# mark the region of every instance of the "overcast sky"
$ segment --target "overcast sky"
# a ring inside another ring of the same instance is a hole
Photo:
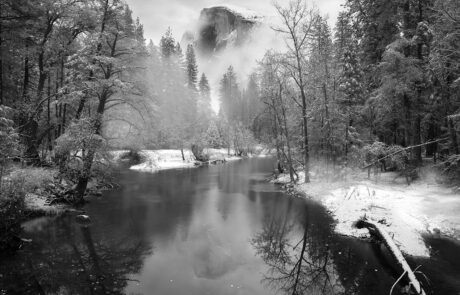
[[[144,26],[146,40],[151,39],[157,44],[169,25],[173,31],[173,35],[179,42],[182,36],[187,29],[191,28],[198,18],[202,8],[214,6],[221,4],[231,4],[250,9],[259,13],[265,16],[272,16],[276,14],[273,7],[273,0],[126,0],[133,11],[135,17],[139,17]],[[329,24],[333,26],[338,13],[344,0],[318,0],[316,4],[322,14],[327,14],[329,17]],[[280,0],[276,1],[281,5],[286,4],[289,0]]]

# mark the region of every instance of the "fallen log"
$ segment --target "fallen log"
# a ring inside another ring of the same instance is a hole
[[[413,271],[408,264],[398,247],[388,233],[381,224],[371,221],[365,217],[356,222],[355,226],[358,228],[367,228],[371,233],[379,238],[385,245],[393,257],[398,263],[401,267],[403,271],[403,274],[406,273],[408,278],[411,289],[417,293],[415,294],[426,295],[426,294],[421,285],[419,280],[416,277]]]

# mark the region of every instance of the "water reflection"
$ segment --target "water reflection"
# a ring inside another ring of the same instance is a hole
[[[144,257],[152,252],[151,245],[142,240],[132,238],[129,234],[123,233],[95,241],[91,227],[78,225],[73,220],[72,215],[48,220],[36,220],[37,224],[26,224],[26,230],[36,230],[36,226],[40,227],[40,235],[33,235],[34,242],[31,249],[17,253],[14,257],[1,257],[3,263],[0,266],[0,289],[6,294],[124,294],[123,290],[130,280],[129,274],[138,272],[142,266]]]
[[[308,206],[304,204],[305,208],[302,212],[292,212],[292,204],[290,201],[283,210],[278,210],[265,219],[262,231],[253,238],[252,243],[258,253],[269,267],[263,281],[270,287],[281,291],[286,294],[345,294],[344,289],[339,280],[330,248],[328,244],[329,240],[329,231],[318,231],[316,226],[312,222]],[[289,218],[294,213],[297,217]]]
[[[286,196],[275,186],[264,181],[274,167],[272,159],[252,159],[197,169],[163,171],[153,174],[128,171],[119,177],[123,188],[105,193],[103,198],[93,200],[84,208],[94,223],[89,227],[82,227],[75,222],[74,215],[55,218],[40,218],[26,224],[24,236],[34,241],[13,257],[0,257],[0,294],[110,294],[209,295],[328,294],[387,295],[398,274],[383,263],[385,259],[377,254],[382,252],[380,248],[366,242],[336,235],[333,231],[334,221],[320,204]],[[429,269],[448,271],[449,276],[435,282],[442,294],[458,294],[450,291],[458,291],[458,265],[448,260],[458,247],[445,248],[445,243],[433,248],[439,249],[441,263]],[[427,265],[427,261],[417,261],[413,264]],[[431,272],[428,277],[438,279]],[[401,294],[396,290],[393,295]]]

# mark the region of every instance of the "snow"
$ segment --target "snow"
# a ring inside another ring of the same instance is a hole
[[[143,150],[142,154],[146,157],[147,161],[137,165],[131,166],[130,169],[135,170],[149,172],[168,169],[189,168],[195,166],[195,161],[192,154],[190,150],[184,150],[185,162],[182,158],[181,150]]]
[[[369,237],[368,229],[358,229],[353,226],[355,222],[364,216],[375,222],[381,222],[404,253],[415,256],[428,257],[430,253],[423,239],[423,234],[437,234],[456,239],[460,239],[460,196],[451,190],[436,183],[433,178],[420,180],[408,186],[403,179],[395,179],[395,173],[384,173],[377,179],[368,180],[362,175],[358,176],[354,175],[355,181],[342,181],[330,182],[320,181],[319,177],[311,176],[311,183],[297,185],[296,190],[303,192],[310,197],[322,203],[334,217],[337,222],[335,231],[340,234],[357,237]],[[273,182],[280,183],[289,183],[289,175],[282,174]],[[300,184],[303,180],[303,176],[300,172],[301,179]]]
[[[146,161],[137,165],[131,166],[129,169],[146,172],[153,172],[168,169],[179,169],[197,167],[196,162],[192,153],[189,149],[184,149],[185,162],[182,158],[181,151],[174,149],[166,149],[164,150],[143,150],[141,153],[146,157]],[[210,161],[214,161],[218,160],[223,161],[233,161],[242,159],[242,157],[234,156],[234,152],[231,148],[229,156],[227,149],[216,149],[208,148],[203,151],[210,156]],[[118,155],[118,152],[114,153]]]
[[[426,228],[424,222],[415,216],[420,216],[420,211],[419,204],[414,196],[403,190],[398,190],[371,184],[363,183],[346,188],[339,188],[334,190],[322,200],[325,205],[338,220],[335,230],[339,233],[360,237],[369,235],[367,229],[357,229],[352,225],[364,215],[370,219],[376,222],[384,220],[388,227],[388,232],[393,235],[396,244],[400,247],[401,251],[416,256],[429,256],[429,252],[423,241],[421,234]]]

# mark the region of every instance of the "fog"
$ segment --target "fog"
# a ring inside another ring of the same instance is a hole
[[[127,0],[132,8],[135,16],[139,16],[144,25],[145,37],[153,40],[156,45],[168,27],[172,28],[174,36],[177,41],[182,41],[183,33],[192,31],[196,36],[199,26],[200,11],[204,8],[226,4],[251,10],[263,18],[263,22],[254,28],[249,41],[239,46],[230,46],[216,53],[211,57],[198,56],[199,71],[207,75],[211,85],[212,108],[217,112],[219,108],[219,83],[223,75],[229,66],[233,66],[237,75],[240,88],[245,88],[248,76],[255,70],[257,63],[269,49],[282,50],[285,42],[270,28],[279,25],[279,19],[272,0],[262,0],[248,1],[236,0],[220,1],[200,0],[196,1],[178,0],[169,1],[161,0],[150,1],[146,0]],[[329,17],[329,25],[333,28],[339,9],[344,0],[326,0],[319,3],[310,2],[310,6],[315,6],[319,9],[321,14]],[[281,6],[286,5],[288,1],[277,1]],[[186,47],[182,43],[183,51]]]
[[[237,46],[230,46],[216,53],[211,57],[202,57],[198,59],[200,71],[207,75],[211,85],[211,96],[213,109],[217,111],[219,107],[219,84],[223,75],[230,65],[233,66],[238,79],[238,83],[241,89],[246,87],[247,81],[250,74],[254,72],[257,66],[257,62],[262,59],[265,53],[269,49],[280,50],[284,47],[284,43],[279,41],[279,34],[272,30],[269,23],[262,23],[254,28],[250,36],[250,39],[241,45]]]

